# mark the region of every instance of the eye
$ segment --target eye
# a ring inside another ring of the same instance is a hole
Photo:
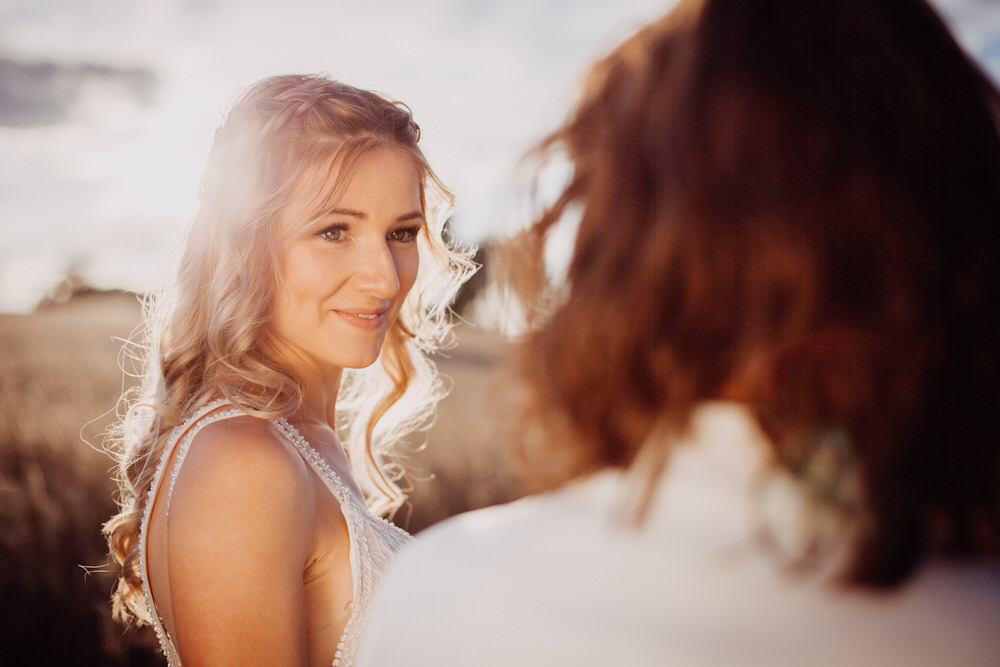
[[[392,241],[402,243],[410,243],[414,242],[420,229],[420,225],[416,225],[410,227],[400,228],[392,231],[389,235],[389,240]]]
[[[347,229],[347,226],[343,224],[335,224],[327,227],[317,233],[317,236],[325,240],[333,242],[343,241],[345,237]]]

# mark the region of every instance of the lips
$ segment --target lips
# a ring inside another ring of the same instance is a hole
[[[377,329],[386,321],[386,310],[335,310],[334,312],[349,324],[362,329]]]

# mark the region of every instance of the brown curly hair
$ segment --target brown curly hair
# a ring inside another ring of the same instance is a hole
[[[629,466],[645,443],[667,447],[651,433],[682,434],[697,403],[732,398],[752,407],[771,436],[778,463],[801,475],[812,433],[834,425],[848,435],[864,493],[848,581],[871,586],[895,585],[931,553],[997,557],[1000,552],[1000,446],[995,427],[1000,391],[1000,241],[1000,93],[961,48],[925,0],[827,2],[712,0],[685,3],[629,39],[590,70],[582,98],[568,121],[539,148],[543,157],[564,152],[573,169],[562,195],[519,240],[519,288],[536,323],[520,351],[519,374],[527,391],[527,421],[549,433],[537,462],[559,460],[562,480],[602,466]],[[564,290],[553,290],[539,269],[544,246],[555,224],[580,214]]]

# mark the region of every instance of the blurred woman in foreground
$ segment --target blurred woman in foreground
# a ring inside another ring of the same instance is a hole
[[[381,572],[409,536],[375,514],[391,513],[403,500],[386,448],[427,418],[441,392],[433,366],[422,353],[440,346],[448,332],[447,306],[471,263],[443,241],[443,229],[452,198],[435,177],[418,146],[419,130],[407,108],[381,96],[317,76],[278,76],[257,82],[237,102],[216,134],[201,188],[199,210],[190,231],[175,285],[158,299],[148,315],[143,384],[117,434],[121,512],[104,527],[114,557],[123,567],[113,606],[119,619],[153,624],[170,664],[223,665],[350,665]]]
[[[464,665],[696,665],[992,664],[1000,653],[1000,452],[996,424],[1000,386],[1000,241],[1000,95],[925,2],[709,0],[684,3],[627,41],[590,71],[580,105],[543,148],[566,152],[574,171],[561,197],[526,234],[528,272],[517,273],[536,321],[520,352],[525,454],[533,471],[561,489],[459,518],[426,533],[393,568],[378,601],[362,650],[362,665]],[[540,281],[542,248],[555,225],[580,215],[565,287]]]

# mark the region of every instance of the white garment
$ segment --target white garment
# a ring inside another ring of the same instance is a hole
[[[757,524],[752,517],[751,486],[764,461],[764,451],[743,420],[717,408],[695,443],[680,445],[673,453],[646,525],[636,529],[621,520],[625,473],[603,472],[555,492],[464,515],[430,528],[394,563],[381,587],[358,654],[360,667],[617,666],[889,666],[1000,666],[1000,573],[996,568],[948,566],[939,562],[922,568],[901,590],[885,594],[838,589],[817,577],[795,577],[783,571],[773,556],[751,540]]]
[[[376,516],[349,491],[337,474],[294,427],[286,419],[276,419],[272,422],[322,480],[339,504],[347,523],[350,539],[350,562],[353,581],[353,607],[339,642],[332,667],[349,667],[353,665],[360,637],[371,607],[376,585],[395,554],[412,539],[407,533],[384,519]],[[229,408],[213,414],[209,413],[225,405],[222,400],[204,408],[174,430],[166,444],[149,492],[145,512],[140,527],[140,565],[147,610],[169,666],[180,667],[181,661],[176,648],[157,611],[149,583],[147,564],[146,539],[152,506],[165,480],[166,465],[174,449],[179,447],[169,480],[167,492],[167,516],[175,482],[193,439],[202,428],[213,422],[246,414],[236,408]]]

